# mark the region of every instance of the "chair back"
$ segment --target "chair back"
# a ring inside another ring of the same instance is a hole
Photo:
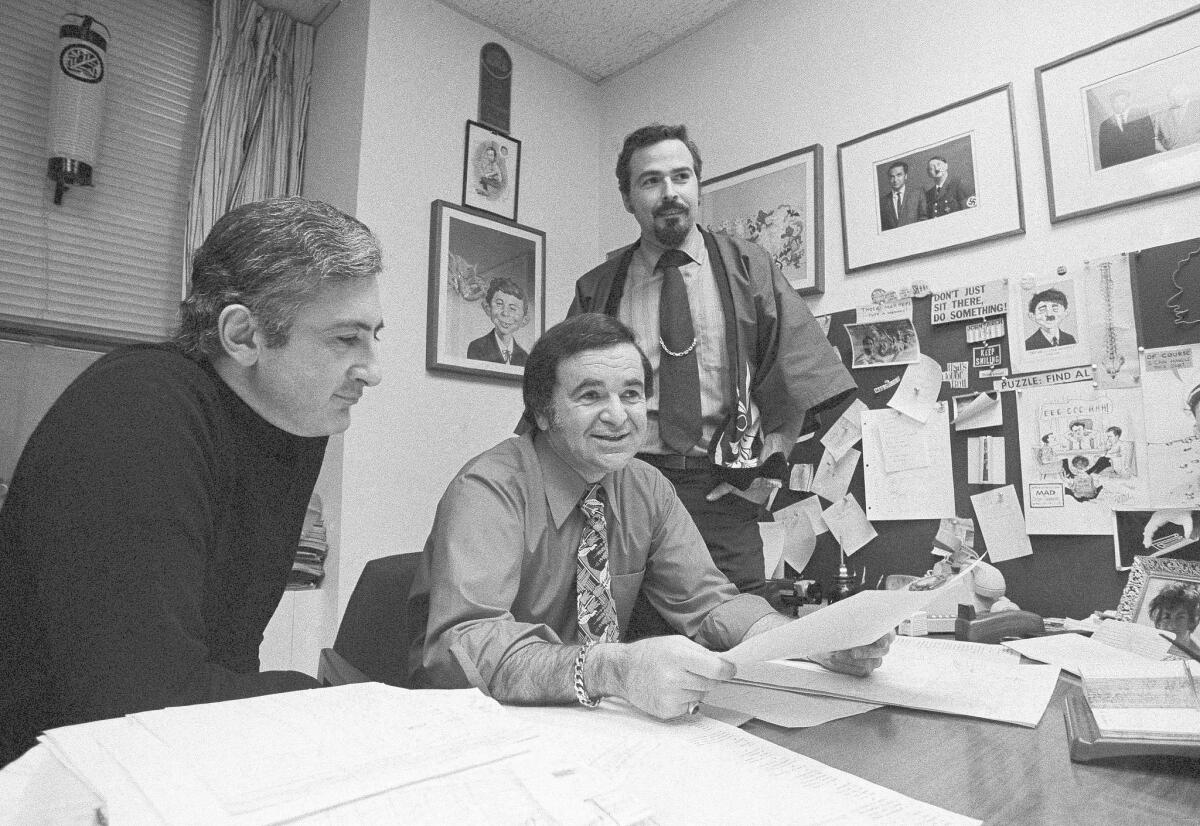
[[[409,649],[415,636],[423,631],[428,612],[415,605],[410,612],[407,602],[411,585],[422,558],[420,552],[385,556],[371,560],[366,564],[349,600],[333,646],[334,651],[372,680],[398,686],[406,686]]]

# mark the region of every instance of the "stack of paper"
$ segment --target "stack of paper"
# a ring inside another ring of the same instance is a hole
[[[1029,658],[1054,665],[1080,677],[1082,668],[1089,666],[1124,665],[1134,668],[1155,661],[1160,661],[1170,658],[1171,642],[1162,638],[1158,631],[1152,627],[1114,620],[1109,620],[1101,623],[1090,638],[1077,633],[1064,633],[1004,642],[1003,645]]]
[[[586,774],[576,765],[549,766],[538,752],[536,734],[477,691],[408,691],[375,683],[363,684],[168,709],[51,730],[42,737],[54,754],[102,798],[106,815],[111,823],[194,823],[269,824],[315,816],[315,822],[376,822],[381,812],[392,812],[389,822],[475,822],[588,823],[596,816],[595,805],[562,780]],[[612,786],[591,780],[586,788],[612,793]],[[472,813],[481,800],[478,789],[488,790],[485,810]]]
[[[1058,679],[1057,666],[1021,665],[1019,657],[1002,647],[927,638],[896,637],[881,667],[865,678],[834,673],[810,662],[776,661],[739,665],[736,681],[807,694],[814,694],[975,717],[1035,727],[1045,712]]]
[[[1171,661],[1156,663],[1144,663],[1135,668],[1124,665],[1088,665],[1083,668],[1082,683],[1085,695],[1100,734],[1107,738],[1160,739],[1200,742],[1200,696],[1197,692],[1195,663],[1184,661]]]

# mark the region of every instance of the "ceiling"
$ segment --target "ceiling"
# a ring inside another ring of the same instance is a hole
[[[591,81],[598,82],[619,73],[690,35],[744,0],[438,0],[443,4],[566,66]]]
[[[569,68],[591,81],[598,82],[615,75],[683,39],[744,0],[438,0],[444,5]],[[318,26],[336,8],[340,0],[259,0],[263,6],[283,9],[298,20]]]

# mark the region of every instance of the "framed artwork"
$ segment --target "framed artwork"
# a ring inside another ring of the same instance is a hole
[[[426,369],[521,380],[528,352],[545,329],[545,234],[539,230],[499,220],[439,199],[431,204],[430,273],[428,311]]]
[[[1166,558],[1135,556],[1130,570],[1128,580],[1116,612],[1118,619],[1154,627],[1172,638],[1177,645],[1200,654],[1200,636],[1196,633],[1200,618],[1200,562]]]
[[[950,250],[1025,231],[1012,90],[1010,83],[838,145],[843,247],[847,272]]]
[[[462,203],[512,221],[517,220],[520,164],[520,141],[481,123],[467,120],[464,158]]]
[[[1056,222],[1200,186],[1200,5],[1036,68],[1035,72],[1051,221]]]
[[[815,144],[703,181],[701,185],[700,222],[707,229],[726,232],[756,242],[770,253],[788,282],[802,295],[821,295],[824,285],[823,258],[823,191],[822,146]]]
[[[1157,557],[1168,555],[1178,559],[1200,562],[1200,547],[1194,538],[1189,538],[1183,526],[1169,521],[1151,528],[1148,545],[1146,534],[1150,521],[1156,512],[1152,510],[1116,509],[1113,513],[1114,561],[1116,571],[1129,571],[1136,556]]]

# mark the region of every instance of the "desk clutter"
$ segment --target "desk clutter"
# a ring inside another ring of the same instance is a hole
[[[0,823],[28,823],[10,784],[58,791],[42,799],[55,810],[35,812],[42,823],[96,812],[96,822],[119,824],[360,824],[366,823],[609,824],[719,824],[739,822],[898,824],[960,826],[980,823],[879,786],[702,715],[662,724],[620,704],[607,702],[597,712],[575,707],[503,707],[474,690],[412,691],[371,683],[360,684],[143,713],[48,731],[40,746],[0,773],[0,797],[13,804],[0,811]]]

